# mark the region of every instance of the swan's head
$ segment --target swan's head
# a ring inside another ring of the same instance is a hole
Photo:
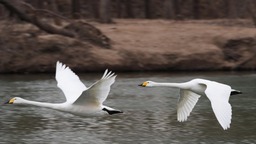
[[[16,97],[12,98],[5,103],[6,104],[18,104],[23,103],[23,99],[19,97]]]
[[[151,81],[146,81],[144,82],[138,86],[147,87],[153,87],[155,84],[155,82]]]

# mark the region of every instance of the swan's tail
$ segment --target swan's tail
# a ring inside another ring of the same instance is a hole
[[[231,92],[230,96],[231,95],[243,94],[241,93],[243,92],[233,89],[232,89]]]

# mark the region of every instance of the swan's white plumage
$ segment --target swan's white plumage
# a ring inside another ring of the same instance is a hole
[[[84,91],[87,89],[85,85],[84,85],[76,74],[68,67],[64,64],[63,64],[58,61],[56,64],[56,73],[55,77],[57,82],[57,86],[63,91],[65,98],[66,96],[66,101],[70,103],[73,103],[82,93]]]
[[[114,83],[116,76],[113,75],[115,74],[107,71],[109,70],[106,70],[102,78],[91,86],[85,91],[82,94],[74,103],[76,105],[83,105],[89,102],[94,104],[101,105],[106,99],[110,91],[110,86]]]
[[[182,122],[187,120],[187,118],[190,114],[197,102],[200,97],[201,96],[191,91],[182,89],[180,91],[180,97],[177,107],[177,117],[178,121]]]
[[[81,115],[87,115],[85,116],[93,115],[112,114],[119,113],[123,112],[106,106],[102,104],[106,99],[110,91],[110,86],[114,83],[116,75],[110,71],[106,70],[105,71],[102,78],[98,81],[88,88],[83,84],[79,78],[70,68],[63,64],[57,61],[56,66],[56,73],[55,77],[57,82],[58,87],[62,90],[66,98],[66,102],[54,104],[55,103],[48,103],[32,101],[27,100],[17,97],[11,99],[6,103],[13,104],[23,104],[32,105],[49,108]]]
[[[231,87],[227,85],[222,84],[220,83],[212,82],[207,84],[207,87],[205,91],[206,96],[208,97],[211,102],[211,105],[217,119],[220,124],[223,128],[224,129],[226,129],[230,127],[231,119],[232,115],[232,111],[231,106],[228,101],[230,96],[231,91]]]
[[[209,99],[210,100],[213,111],[218,121],[224,130],[230,128],[232,113],[232,109],[230,104],[229,103],[229,98],[231,94],[232,91],[238,94],[242,92],[233,89],[232,90],[230,86],[224,84],[208,80],[202,79],[193,79],[193,80],[183,83],[160,83],[149,81],[144,82],[139,86],[147,87],[160,86],[164,86],[180,88],[180,98],[177,107],[177,120],[181,122],[186,121],[187,119],[201,95],[206,95]]]

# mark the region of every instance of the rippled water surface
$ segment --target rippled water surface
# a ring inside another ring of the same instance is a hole
[[[212,143],[256,143],[256,74],[250,73],[183,73],[179,74],[161,73],[120,73],[113,85],[109,96],[107,100],[104,104],[114,108],[124,110],[124,114],[100,117],[83,117],[38,107],[28,106],[2,105],[5,101],[12,97],[19,96],[26,99],[37,101],[57,103],[65,101],[60,90],[56,87],[56,82],[53,75],[0,75],[0,101],[1,105],[0,112],[0,143],[24,143],[28,144],[41,143],[67,143],[110,144],[121,144],[142,143],[146,144],[193,143],[201,144]],[[231,85],[234,88],[244,92],[243,94],[231,96],[230,101],[233,111],[231,128],[225,131],[221,127],[218,123],[212,111],[209,100],[202,96],[186,122],[181,123],[176,121],[176,105],[178,98],[179,90],[172,88],[144,88],[136,86],[146,80],[151,80],[161,82],[183,82],[195,78],[204,78],[217,81]],[[102,74],[99,73],[95,74],[79,74],[83,82],[88,86],[100,78]]]

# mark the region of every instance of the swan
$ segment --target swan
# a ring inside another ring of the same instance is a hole
[[[230,128],[232,112],[231,106],[229,102],[229,99],[230,95],[240,94],[241,92],[237,90],[231,89],[232,88],[228,85],[217,82],[204,79],[194,79],[192,80],[187,82],[181,83],[159,83],[151,81],[146,81],[139,85],[140,86],[145,87],[149,87],[162,86],[169,87],[180,88],[180,97],[177,106],[177,121],[182,122],[186,121],[191,112],[198,100],[202,95],[206,96],[210,100],[213,111],[218,121],[224,130],[226,130]]]
[[[8,104],[12,104],[31,105],[48,108],[71,113],[79,115],[89,116],[109,114],[110,115],[119,113],[123,113],[122,111],[111,108],[102,104],[107,99],[108,93],[109,95],[111,85],[115,82],[116,75],[110,71],[106,69],[101,79],[96,82],[89,87],[88,88],[83,84],[79,78],[70,68],[58,61],[57,60],[56,67],[56,73],[55,77],[57,82],[57,86],[62,90],[67,101],[63,103],[49,103],[32,101],[17,97],[12,98],[5,103]]]

